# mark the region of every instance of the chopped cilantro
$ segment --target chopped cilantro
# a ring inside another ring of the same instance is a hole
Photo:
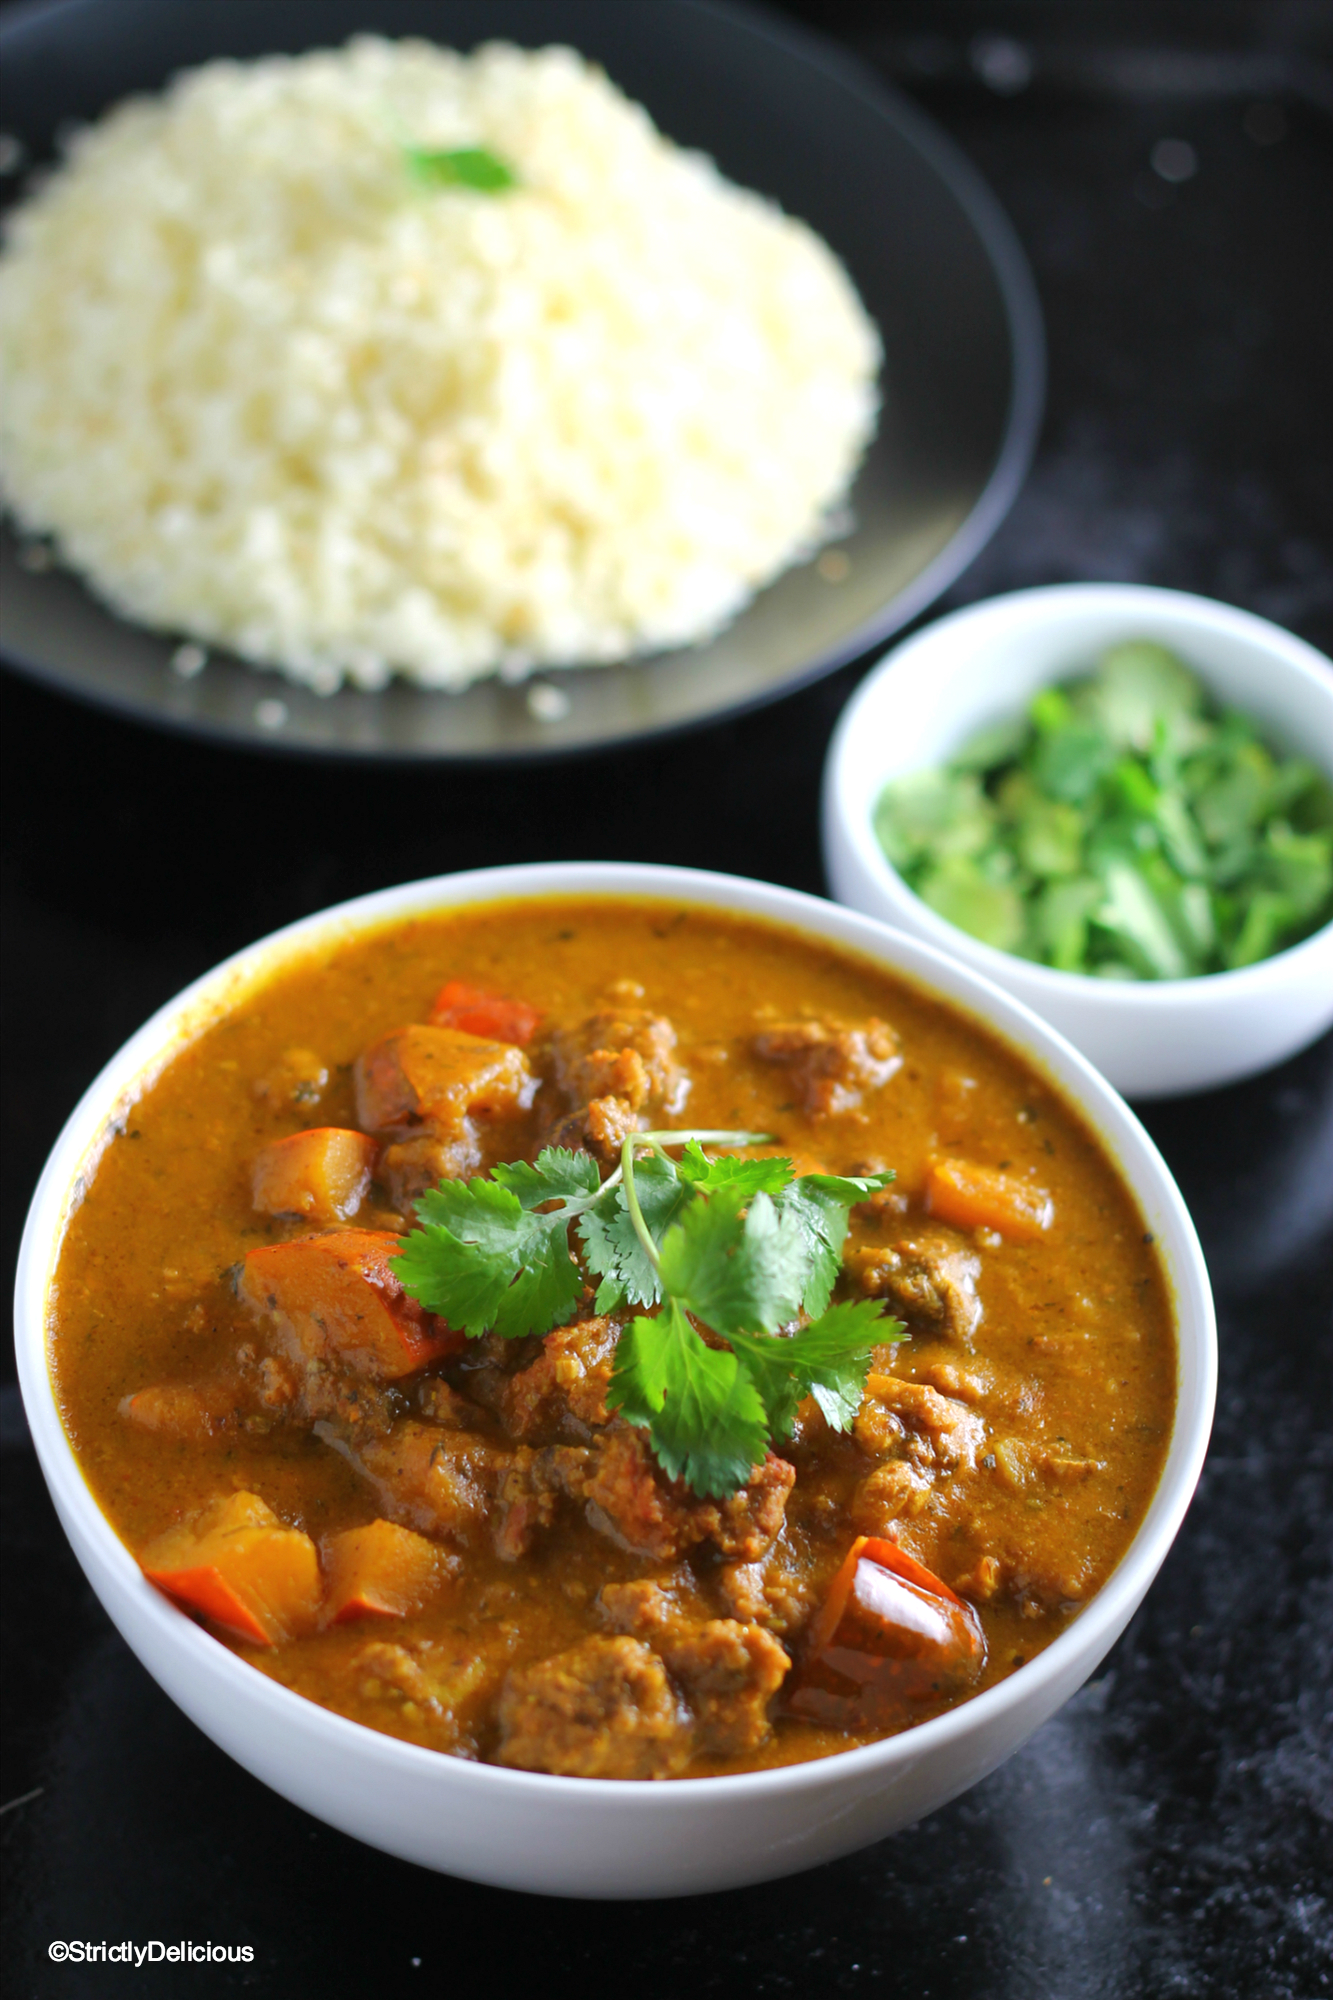
[[[1114,978],[1177,979],[1246,966],[1294,943],[1333,915],[1333,784],[1304,758],[1275,753],[1245,716],[1210,703],[1202,684],[1172,652],[1149,641],[1111,646],[1089,677],[1038,691],[1024,715],[994,722],[964,742],[947,767],[907,773],[886,787],[874,810],[874,827],[889,861],[936,914],[990,945],[1064,970]]]

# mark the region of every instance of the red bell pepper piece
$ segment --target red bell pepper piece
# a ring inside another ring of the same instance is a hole
[[[432,1026],[454,1028],[483,1038],[524,1046],[529,1042],[541,1018],[540,1012],[523,1002],[488,993],[458,979],[450,979],[441,989],[435,1000],[429,1019]]]
[[[811,1627],[803,1655],[791,1680],[787,1706],[792,1714],[824,1726],[847,1730],[882,1730],[910,1723],[920,1708],[966,1690],[981,1674],[986,1658],[985,1638],[975,1611],[937,1577],[889,1540],[861,1536],[853,1543]]]

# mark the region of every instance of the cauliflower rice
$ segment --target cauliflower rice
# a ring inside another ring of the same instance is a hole
[[[457,688],[494,671],[516,679],[537,665],[601,662],[706,638],[820,535],[875,426],[880,343],[845,271],[815,232],[662,137],[644,112],[573,51],[490,45],[467,58],[422,42],[359,38],[340,51],[209,65],[179,77],[163,96],[127,101],[75,138],[66,160],[15,214],[0,264],[0,456],[6,500],[24,530],[46,535],[114,608],[139,622],[220,644],[327,692],[343,678],[377,688],[396,670],[429,687]],[[520,185],[502,193],[422,187],[409,170],[407,147],[489,149],[515,171]]]

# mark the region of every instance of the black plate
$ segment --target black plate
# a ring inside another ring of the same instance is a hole
[[[339,43],[354,32],[417,33],[460,48],[498,37],[533,46],[564,40],[596,59],[675,141],[706,150],[732,179],[768,193],[819,230],[846,263],[885,339],[885,415],[851,496],[855,526],[840,544],[848,573],[833,582],[811,561],[784,574],[713,643],[619,666],[542,675],[568,698],[564,716],[542,721],[529,706],[529,689],[488,682],[455,696],[395,683],[382,694],[345,689],[326,699],[218,653],[193,681],[171,670],[174,641],[116,619],[67,572],[25,569],[12,536],[0,536],[0,650],[13,665],[65,691],[156,723],[258,745],[342,756],[486,759],[586,749],[694,724],[769,701],[847,662],[922,611],[974,557],[1008,510],[1027,468],[1041,412],[1044,356],[1040,316],[1030,275],[1005,215],[966,161],[929,122],[830,44],[753,10],[668,0],[207,0],[48,0],[12,11],[0,29],[0,125],[41,161],[63,122],[90,118],[131,90],[159,87],[176,69],[222,53],[242,57]]]

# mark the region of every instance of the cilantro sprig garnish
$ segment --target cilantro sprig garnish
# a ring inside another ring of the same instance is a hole
[[[485,148],[430,149],[409,145],[403,147],[409,172],[422,186],[434,189],[452,186],[458,186],[489,193],[503,192],[518,186],[518,177],[506,162]]]
[[[669,1130],[628,1135],[616,1170],[603,1182],[590,1155],[554,1148],[469,1181],[443,1181],[417,1202],[420,1226],[406,1236],[392,1267],[413,1298],[472,1337],[491,1331],[510,1338],[545,1333],[573,1318],[589,1272],[598,1279],[597,1311],[642,1307],[619,1336],[607,1405],[645,1429],[662,1470],[702,1495],[726,1497],[744,1484],[772,1441],[790,1435],[799,1403],[812,1395],[832,1428],[846,1430],[854,1419],[873,1349],[904,1331],[874,1300],[831,1304],[852,1205],[888,1184],[894,1175],[796,1177],[787,1158],[708,1157],[702,1148],[764,1143],[761,1133]]]

